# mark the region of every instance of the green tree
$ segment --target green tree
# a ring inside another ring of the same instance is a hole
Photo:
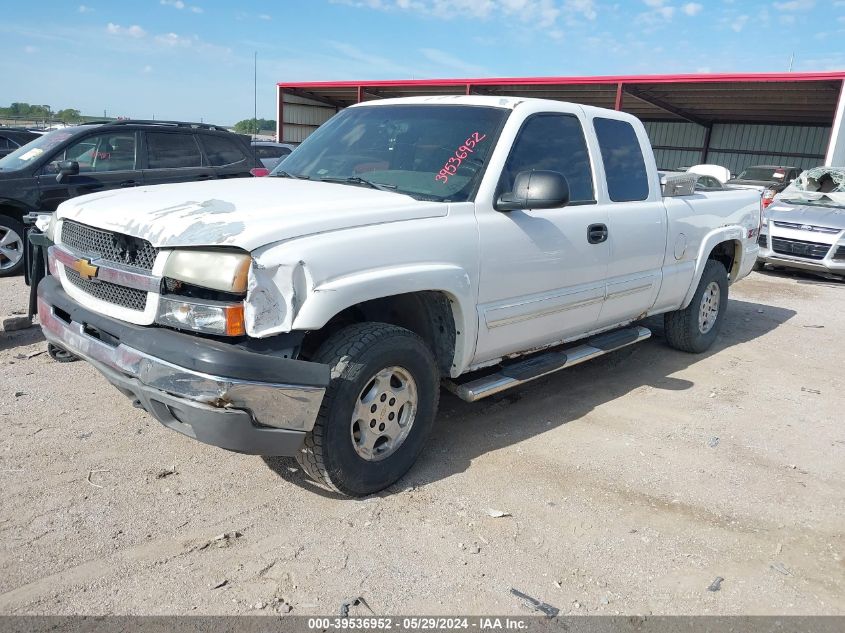
[[[54,116],[59,120],[65,123],[75,123],[81,121],[81,115],[78,109],[69,108],[58,111]]]
[[[256,134],[263,130],[276,130],[276,121],[259,118],[260,119],[250,118],[237,122],[234,126],[235,131],[242,134]]]

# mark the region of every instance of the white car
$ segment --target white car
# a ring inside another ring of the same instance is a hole
[[[845,168],[819,167],[805,171],[785,189],[765,211],[764,221],[759,240],[760,250],[757,267],[761,269],[767,264],[785,268],[802,270],[837,279],[845,279]]]
[[[747,275],[756,260],[761,211],[758,193],[744,190],[704,192],[664,199],[648,136],[641,122],[629,114],[562,102],[517,98],[466,96],[373,101],[347,108],[317,130],[270,177],[151,187],[79,197],[62,204],[50,229],[50,276],[39,285],[38,312],[47,341],[89,361],[129,398],[167,426],[206,443],[245,453],[294,456],[313,479],[347,495],[366,495],[394,483],[414,464],[435,420],[441,383],[465,400],[474,401],[648,338],[651,332],[636,322],[648,315],[665,314],[665,336],[671,347],[698,353],[712,346],[725,316],[729,285]]]

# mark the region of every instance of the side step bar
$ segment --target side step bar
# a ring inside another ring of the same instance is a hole
[[[577,346],[566,349],[556,349],[526,359],[502,363],[498,372],[460,384],[450,380],[444,382],[445,387],[464,401],[473,402],[552,373],[598,357],[627,346],[650,338],[652,332],[645,327],[637,326],[611,331],[592,338]]]

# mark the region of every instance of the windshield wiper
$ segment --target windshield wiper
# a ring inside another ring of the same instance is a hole
[[[280,177],[296,179],[300,179],[309,180],[310,178],[309,176],[292,174],[285,171],[277,171],[271,175],[275,177]]]
[[[373,182],[356,176],[357,177],[338,178],[330,177],[318,179],[321,181],[344,184],[360,185],[367,186],[371,188],[383,191],[394,191],[398,188],[396,185]]]

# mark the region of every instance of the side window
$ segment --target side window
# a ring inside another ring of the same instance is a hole
[[[0,150],[12,150],[17,149],[18,145],[12,140],[2,136],[0,136]]]
[[[147,146],[148,168],[153,169],[197,167],[202,167],[202,156],[194,135],[181,133],[146,132]]]
[[[246,157],[243,152],[234,141],[217,136],[207,135],[202,135],[201,137],[210,165],[217,167],[226,166],[245,161]]]
[[[116,133],[89,136],[68,147],[61,156],[56,157],[56,160],[73,160],[79,163],[80,173],[122,171],[135,169],[137,153],[136,134],[124,131]]]
[[[649,182],[642,151],[634,129],[628,122],[614,119],[595,118],[593,122],[600,148],[604,165],[610,199],[615,202],[637,201],[646,199],[649,194]]]
[[[567,179],[570,189],[570,199],[574,202],[595,200],[590,160],[581,123],[575,115],[559,114],[540,114],[529,118],[520,131],[505,165],[500,183],[500,192],[511,191],[517,174],[522,171],[533,170],[547,170],[562,173]]]

